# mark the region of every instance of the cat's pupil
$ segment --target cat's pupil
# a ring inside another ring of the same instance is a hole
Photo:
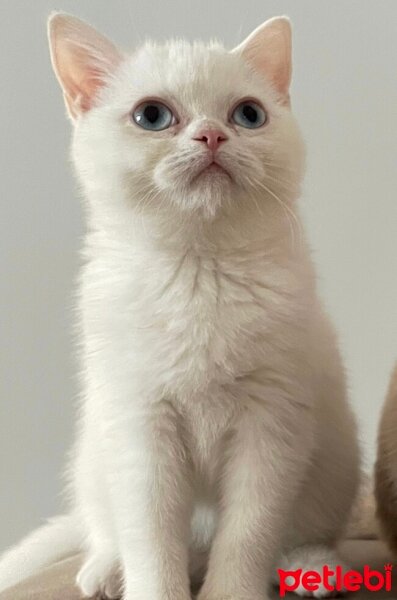
[[[157,106],[153,105],[148,105],[144,110],[144,115],[147,121],[151,123],[155,123],[159,118],[160,114],[159,108]]]
[[[257,110],[253,107],[252,106],[248,104],[244,106],[243,111],[242,110],[244,116],[249,122],[254,123],[257,121],[258,115]]]

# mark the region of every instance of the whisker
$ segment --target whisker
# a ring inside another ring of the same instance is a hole
[[[288,220],[291,234],[292,246],[294,250],[296,248],[295,227],[297,232],[299,244],[301,243],[302,233],[301,227],[301,223],[292,209],[272,190],[262,182],[258,181],[255,181],[256,184],[267,192],[270,196],[276,200],[283,210]]]

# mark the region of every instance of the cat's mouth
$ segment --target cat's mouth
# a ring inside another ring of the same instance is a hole
[[[231,174],[229,172],[224,166],[214,159],[213,159],[196,174],[193,181],[197,181],[200,177],[223,177],[225,176],[232,180]]]

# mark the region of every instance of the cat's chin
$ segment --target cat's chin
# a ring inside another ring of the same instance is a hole
[[[229,202],[232,191],[233,181],[228,172],[220,166],[213,164],[203,170],[191,183],[189,196],[191,205],[195,207],[204,219],[210,220],[216,217],[223,206]]]
[[[173,203],[182,214],[194,216],[207,221],[216,218],[224,205],[229,204],[231,195],[230,190],[230,185],[227,184],[226,176],[224,175],[214,177],[210,174],[206,174],[202,178],[189,188],[185,188],[182,193],[174,193],[171,198]]]
[[[224,205],[228,204],[233,193],[234,181],[228,171],[220,165],[212,163],[193,175],[193,177],[182,180],[166,181],[156,182],[164,201],[165,207],[169,202],[183,214],[188,214],[195,215],[206,220],[210,220],[216,217]]]
[[[192,183],[205,181],[209,184],[216,182],[218,185],[218,181],[226,178],[227,180],[232,181],[232,177],[230,173],[220,164],[216,162],[212,162],[198,173],[194,178]]]
[[[212,163],[196,174],[189,185],[191,191],[194,195],[195,193],[204,194],[210,200],[217,201],[219,196],[220,195],[229,193],[233,182],[233,180],[229,172],[222,166],[216,163]]]

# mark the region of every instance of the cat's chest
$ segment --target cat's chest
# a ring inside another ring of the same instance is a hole
[[[129,364],[136,372],[153,378],[172,393],[177,389],[188,395],[190,390],[203,389],[214,382],[222,385],[257,367],[263,348],[263,341],[270,333],[283,300],[271,281],[279,281],[272,265],[258,257],[253,258],[200,256],[187,252],[178,256],[145,255],[134,262],[130,260],[110,262],[105,268],[101,265],[101,273],[105,273],[99,289],[97,273],[90,275],[96,290],[86,284],[85,295],[89,297],[88,305],[89,327],[95,339],[110,340],[115,359],[122,354],[123,364]]]
[[[210,380],[214,377],[224,377],[225,381],[249,369],[255,357],[255,340],[266,333],[266,329],[272,320],[272,305],[276,293],[269,287],[264,266],[260,261],[246,262],[195,256],[186,254],[174,261],[166,261],[145,273],[146,279],[140,291],[141,296],[137,302],[141,303],[143,326],[151,324],[156,332],[155,348],[158,356],[163,356],[168,370],[172,365],[173,373],[189,374],[190,381],[196,381],[200,378]]]

